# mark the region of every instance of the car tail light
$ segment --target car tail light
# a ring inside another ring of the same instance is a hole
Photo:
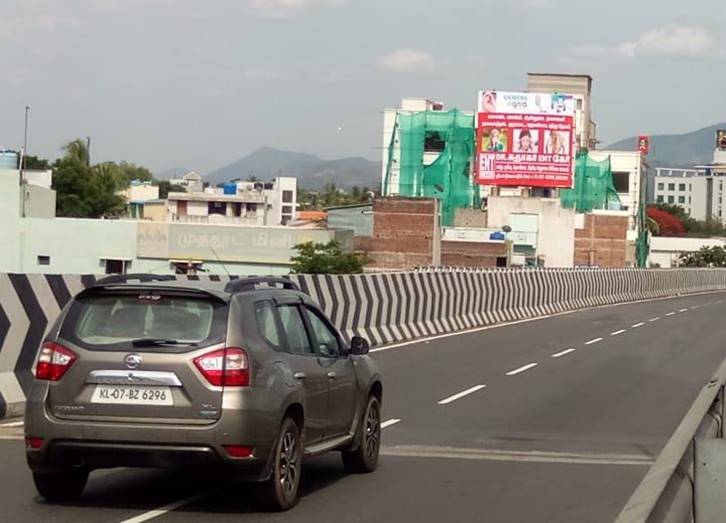
[[[58,381],[63,377],[77,359],[77,355],[69,349],[61,345],[51,341],[47,341],[42,346],[36,369],[36,378],[40,380]]]
[[[43,443],[43,438],[35,437],[27,437],[25,438],[26,444],[26,448],[30,450],[38,450],[42,447]]]
[[[247,458],[252,456],[253,447],[244,446],[236,445],[224,445],[223,447],[229,456],[233,458]]]
[[[196,366],[209,383],[215,386],[244,387],[249,385],[249,363],[246,352],[242,348],[230,347],[211,352],[198,357],[193,360]]]

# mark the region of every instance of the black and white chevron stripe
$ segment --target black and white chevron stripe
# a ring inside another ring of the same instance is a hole
[[[410,339],[590,307],[691,293],[726,289],[726,269],[666,269],[660,270],[614,269],[465,269],[439,267],[408,272],[349,275],[293,275],[289,277],[318,303],[347,337],[358,335],[368,338],[373,345],[382,345]],[[0,274],[0,417],[20,414],[32,381],[32,370],[40,344],[61,310],[73,296],[96,281],[96,276]],[[237,276],[204,275],[200,276],[178,276],[185,279],[227,282]]]

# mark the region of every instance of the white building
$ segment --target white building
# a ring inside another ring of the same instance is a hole
[[[652,237],[650,245],[650,265],[662,268],[669,268],[677,266],[680,255],[686,253],[695,252],[699,250],[703,247],[713,247],[715,246],[726,247],[726,239],[722,238],[701,238],[679,237]]]
[[[237,190],[241,192],[258,192],[265,196],[267,205],[266,218],[268,225],[285,225],[294,219],[297,206],[297,178],[293,177],[276,177],[272,181],[264,182],[236,181]]]
[[[204,188],[202,177],[194,171],[190,171],[181,178],[174,179],[170,179],[169,181],[171,185],[175,185],[183,187],[188,192],[202,192]]]
[[[701,166],[691,169],[657,168],[654,180],[654,195],[656,203],[666,203],[680,206],[693,218],[697,220],[705,220],[713,218],[726,225],[726,202],[724,202],[724,187],[726,180],[726,164],[722,166],[715,165]]]

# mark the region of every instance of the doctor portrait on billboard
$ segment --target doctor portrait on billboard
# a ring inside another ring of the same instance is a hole
[[[537,153],[538,131],[525,128],[521,129],[515,130],[516,137],[514,141],[514,152],[521,153]]]
[[[492,113],[496,112],[497,95],[496,91],[483,91],[480,100],[479,112],[488,113]]]

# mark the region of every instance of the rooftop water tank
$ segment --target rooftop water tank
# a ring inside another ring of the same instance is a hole
[[[226,195],[236,195],[237,191],[237,185],[234,183],[228,182],[223,185],[223,194]]]
[[[18,159],[19,157],[18,152],[10,150],[0,150],[0,169],[9,169],[14,170],[18,168]]]

